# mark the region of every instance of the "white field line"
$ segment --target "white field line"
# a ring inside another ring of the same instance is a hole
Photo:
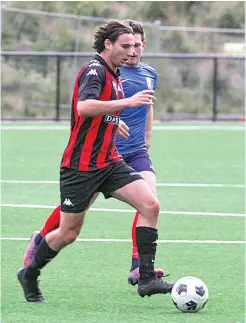
[[[201,125],[193,126],[177,125],[175,126],[154,126],[153,125],[152,130],[157,131],[164,131],[162,130],[169,131],[222,131],[245,131],[245,126],[236,126],[216,125]]]
[[[196,212],[176,211],[160,211],[161,214],[178,215],[189,215],[206,216],[210,216],[231,217],[246,217],[246,214],[240,213],[225,213],[205,212]],[[40,205],[20,204],[0,204],[1,207],[23,208],[48,209],[53,209],[57,206],[45,205]],[[133,210],[123,209],[100,208],[90,208],[89,211],[98,212],[119,213],[132,213],[133,215],[134,211]]]
[[[204,131],[214,131],[212,130],[219,131],[223,130],[228,131],[245,131],[245,126],[237,125],[239,126],[227,125],[192,125],[188,126],[184,125],[171,125],[167,126],[159,125],[161,126],[155,125],[151,128],[155,131],[164,131],[162,130],[169,131],[195,131],[199,130]],[[1,125],[0,130],[41,130],[45,131],[50,130],[65,130],[69,131],[69,125],[67,126],[62,126],[50,125],[48,126],[44,125],[45,126],[39,125],[15,125],[17,126],[9,125]]]
[[[185,244],[245,244],[246,242],[246,241],[239,241],[231,240],[233,241],[211,240],[158,240],[158,243]],[[127,239],[92,239],[79,238],[75,241],[82,242],[104,242],[129,243],[133,240]],[[0,237],[0,240],[11,241],[27,241],[31,238],[13,237]]]
[[[245,188],[245,185],[241,184],[223,184],[197,183],[157,183],[157,187],[180,187],[209,188]],[[59,184],[59,181],[38,180],[36,181],[30,180],[0,180],[1,183],[14,184]]]

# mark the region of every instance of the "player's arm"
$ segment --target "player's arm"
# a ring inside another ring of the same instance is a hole
[[[149,149],[151,144],[152,133],[153,115],[153,103],[149,108],[147,116],[146,127],[146,148]],[[157,73],[155,72],[154,80],[154,84],[153,88],[155,91],[157,80]],[[151,88],[151,84],[150,87],[148,84],[148,88]]]
[[[152,132],[153,116],[153,105],[151,105],[149,109],[147,114],[146,129],[146,145],[147,149],[149,149],[151,144]]]
[[[79,115],[87,117],[94,116],[103,115],[117,111],[127,108],[132,108],[137,107],[141,105],[150,105],[153,100],[156,98],[152,95],[154,91],[147,90],[139,92],[133,96],[129,98],[117,100],[107,101],[100,101],[99,98],[102,90],[105,84],[105,70],[100,66],[95,66],[87,67],[83,72],[79,80],[78,79],[79,87],[79,92],[78,97],[77,110]]]

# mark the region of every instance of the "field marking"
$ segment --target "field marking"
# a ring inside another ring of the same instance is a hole
[[[245,131],[245,126],[237,125],[239,126],[219,125],[193,125],[189,126],[183,125],[177,125],[161,126],[153,125],[152,130],[157,131],[194,131],[222,131]],[[26,125],[13,126],[9,125],[2,125],[0,128],[2,130],[56,130],[69,130],[69,125],[67,126],[58,126],[52,125],[48,126],[44,126],[32,125],[34,126]]]
[[[246,217],[246,214],[240,213],[226,213],[206,212],[196,212],[176,211],[160,211],[160,214],[183,215],[191,215],[206,216],[210,216],[231,217]],[[41,205],[21,204],[0,204],[1,207],[25,208],[53,209],[57,206],[45,205]],[[90,208],[89,211],[96,212],[104,212],[113,213],[111,212],[118,213],[132,213],[133,215],[134,211],[132,210],[125,209],[97,208]]]
[[[246,241],[239,241],[231,240],[233,241],[211,240],[158,240],[158,243],[169,243],[190,244],[245,244],[246,242]],[[96,238],[98,239],[88,238],[89,239],[83,238],[79,238],[75,241],[80,242],[107,242],[126,243],[130,243],[133,241],[130,239],[104,239]],[[0,240],[4,241],[29,241],[30,238],[16,237],[0,237]]]
[[[204,188],[245,188],[245,185],[241,184],[219,184],[201,183],[157,183],[157,187],[185,187]],[[59,184],[59,181],[37,180],[36,181],[32,180],[0,180],[1,183],[14,184]]]

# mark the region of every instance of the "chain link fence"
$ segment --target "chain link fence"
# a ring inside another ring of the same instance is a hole
[[[199,119],[214,120],[238,120],[244,117],[245,61],[244,56],[186,54],[170,54],[144,54],[142,61],[154,67],[158,72],[158,84],[156,90],[157,101],[155,105],[154,117],[163,120]],[[80,67],[93,57],[93,53],[70,53],[62,52],[58,53],[50,52],[43,53],[33,52],[2,52],[2,119],[53,119],[57,120],[68,119],[72,92],[74,81],[79,70],[73,71],[74,58],[76,57],[77,65]]]
[[[69,117],[69,110],[75,77],[83,64],[93,57],[91,51],[93,39],[93,32],[96,27],[109,19],[23,9],[7,7],[2,7],[1,15],[2,37],[2,89],[2,119],[35,119],[42,118],[58,120]],[[142,62],[152,65],[158,72],[158,85],[156,91],[157,100],[155,108],[155,118],[164,119],[240,119],[244,116],[245,62],[243,55],[224,56],[225,45],[233,42],[244,43],[245,31],[240,29],[228,29],[170,26],[162,26],[158,20],[152,23],[143,22],[145,30],[147,44]],[[59,52],[69,52],[67,55]]]

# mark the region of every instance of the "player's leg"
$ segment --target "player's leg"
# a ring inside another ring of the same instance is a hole
[[[138,260],[138,251],[136,241],[136,229],[138,221],[139,216],[139,212],[137,210],[136,213],[132,226],[132,261],[131,272],[136,272],[137,274],[137,267],[139,267],[139,261],[135,261]],[[131,166],[131,164],[128,165],[132,167],[135,169],[135,170],[139,172],[139,173],[149,186],[152,191],[156,197],[156,179],[155,174],[154,172],[146,171],[138,171],[138,168],[143,169],[145,165],[134,166],[136,165]],[[137,159],[136,162],[143,163],[141,160]],[[146,165],[145,168],[147,168]]]
[[[36,231],[31,234],[30,240],[23,258],[24,262],[24,267],[27,267],[31,263],[36,250],[44,237],[49,233],[53,231],[59,227],[60,223],[60,212],[61,206],[59,205],[54,209],[50,215],[46,220],[43,226],[40,231]],[[91,201],[90,200],[90,205],[93,204],[97,197],[98,197],[99,193],[95,193]]]
[[[136,228],[138,220],[139,213],[137,210],[132,224],[132,257],[130,271],[128,277],[128,283],[134,286],[138,283],[139,275],[139,258],[137,245],[136,236]]]
[[[139,275],[139,258],[137,245],[136,234],[136,229],[138,221],[139,213],[137,210],[132,226],[132,261],[130,271],[128,277],[128,283],[134,286],[138,283]],[[150,171],[141,171],[139,173],[146,182],[156,197],[156,177],[154,172]],[[158,277],[163,277],[165,271],[161,268],[155,268],[155,271]],[[142,170],[144,167],[144,165],[142,165]],[[147,169],[146,165],[145,164],[145,169]]]
[[[156,175],[150,161],[150,165],[148,164],[149,162],[147,161],[146,160],[146,165],[145,169],[150,169],[145,171],[140,171],[139,173],[147,183],[150,188],[156,197]],[[164,270],[161,268],[155,268],[155,271],[158,277],[163,277],[164,275]]]
[[[152,165],[149,155],[147,151],[137,151],[136,153],[128,155],[123,156],[126,163],[141,175],[142,177],[147,183],[156,197],[156,176],[155,171]],[[130,271],[128,277],[128,283],[134,286],[138,283],[139,275],[139,265],[138,252],[136,240],[136,230],[138,219],[139,214],[137,210],[132,226],[132,261]],[[154,270],[156,271],[158,277],[163,277],[164,273],[163,269],[158,268]]]
[[[17,275],[20,283],[23,289],[26,300],[32,302],[43,302],[45,300],[39,288],[38,277],[42,268],[48,264],[58,253],[61,249],[75,241],[82,227],[86,210],[88,209],[91,201],[99,185],[98,181],[98,177],[93,175],[89,172],[80,172],[76,170],[68,169],[61,169],[60,183],[61,201],[61,207],[60,226],[55,230],[47,234],[38,247],[34,255],[34,257],[30,265],[24,268],[20,269]]]
[[[59,204],[52,212],[46,220],[43,226],[40,231],[36,231],[32,232],[26,251],[24,255],[23,261],[24,263],[24,267],[27,267],[31,262],[34,254],[42,239],[50,232],[58,228],[60,223],[60,206]]]
[[[154,270],[154,265],[157,245],[156,241],[158,238],[157,223],[160,206],[159,203],[145,181],[139,180],[126,185],[113,193],[111,195],[123,201],[124,201],[139,210],[139,218],[136,233],[137,245],[139,254],[140,266],[139,268],[140,276],[138,283],[138,294],[143,297],[147,295],[150,296],[154,294],[161,293],[165,294],[171,292],[174,283],[168,283],[157,277]]]
[[[19,270],[18,274],[18,278],[20,282],[23,289],[26,300],[32,302],[44,302],[46,301],[41,292],[39,288],[38,280],[37,280],[42,268],[46,266],[58,253],[62,248],[71,243],[75,241],[82,227],[84,219],[85,212],[75,213],[66,213],[61,211],[61,219],[59,228],[47,234],[45,238],[41,242],[36,251],[33,259],[30,265],[26,267]]]
[[[166,293],[171,292],[174,283],[168,283],[157,277],[154,270],[154,265],[157,245],[156,241],[158,237],[157,225],[160,206],[159,202],[151,190],[146,182],[142,179],[140,175],[123,162],[118,164],[111,175],[100,188],[106,198],[112,196],[129,204],[139,211],[139,215],[138,224],[136,230],[136,236],[140,262],[140,276],[138,288],[138,292],[140,296],[150,295],[160,293]]]
[[[61,206],[59,205],[54,209],[50,215],[46,220],[40,231],[40,237],[43,238],[50,232],[51,232],[59,227],[60,223],[60,214]]]

